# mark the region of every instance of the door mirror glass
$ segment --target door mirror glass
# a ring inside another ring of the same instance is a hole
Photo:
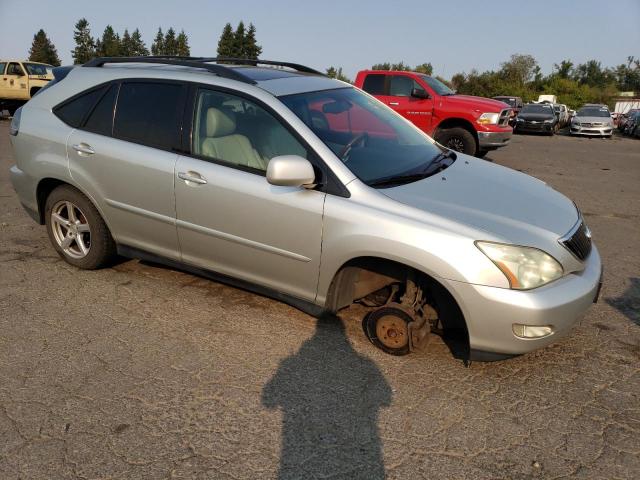
[[[423,99],[427,99],[430,98],[428,94],[424,89],[418,88],[413,88],[411,92],[411,96],[415,98]]]
[[[315,180],[315,173],[312,164],[306,159],[296,155],[283,155],[272,158],[268,163],[266,175],[267,180],[270,184],[280,186],[298,186],[313,187]]]

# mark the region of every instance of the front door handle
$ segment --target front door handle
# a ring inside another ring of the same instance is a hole
[[[400,105],[399,102],[389,102],[389,105],[394,106],[398,106]]]
[[[76,144],[72,145],[73,149],[77,151],[80,156],[85,155],[83,156],[93,155],[95,152],[91,146],[85,143],[78,143],[80,144]]]
[[[207,184],[207,180],[203,176],[196,172],[192,171],[186,172],[179,172],[178,177],[186,182],[190,182],[201,185],[203,184]]]

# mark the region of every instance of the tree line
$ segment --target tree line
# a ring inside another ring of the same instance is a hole
[[[604,67],[597,59],[575,64],[568,59],[554,65],[553,71],[547,75],[543,75],[536,59],[532,55],[514,54],[496,70],[462,72],[454,75],[448,80],[436,75],[436,77],[460,93],[488,97],[500,95],[519,96],[525,101],[535,100],[541,94],[555,94],[560,102],[576,108],[585,103],[610,103],[619,91],[640,91],[640,59],[629,55],[626,62],[612,68]],[[93,39],[88,21],[83,17],[76,23],[73,35],[75,47],[71,52],[75,64],[84,63],[97,56],[144,56],[149,55],[190,56],[190,48],[187,34],[182,30],[178,34],[172,26],[165,32],[160,27],[149,50],[146,46],[138,27],[131,34],[126,28],[121,36],[110,24],[106,26],[101,37]],[[256,28],[251,22],[247,28],[242,20],[235,29],[227,22],[218,38],[217,57],[258,59],[263,48],[258,44]],[[41,28],[34,36],[29,55],[30,60],[58,66],[60,62],[56,48]],[[413,67],[401,61],[374,64],[371,68],[375,70],[389,70],[414,71],[430,75],[434,74],[432,63],[426,62]],[[341,67],[331,66],[325,70],[328,76],[352,83]]]
[[[182,29],[178,34],[173,27],[168,28],[165,34],[160,26],[151,45],[148,49],[138,28],[131,33],[126,28],[121,36],[110,24],[106,26],[101,37],[93,38],[88,20],[82,17],[75,25],[73,35],[75,46],[71,53],[74,64],[83,64],[95,57],[144,56],[152,55],[175,56],[191,56],[188,36]],[[255,25],[251,24],[246,29],[244,22],[240,21],[235,30],[228,22],[225,26],[218,41],[217,56],[222,57],[257,59],[262,52],[262,48],[257,42]],[[29,60],[59,66],[60,62],[56,48],[42,28],[34,36],[29,53]]]

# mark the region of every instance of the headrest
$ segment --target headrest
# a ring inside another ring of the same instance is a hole
[[[219,137],[229,135],[235,132],[236,126],[236,122],[233,114],[216,108],[211,107],[207,109],[206,122],[206,137]]]

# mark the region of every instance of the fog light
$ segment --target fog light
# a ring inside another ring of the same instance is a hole
[[[545,326],[530,325],[518,324],[512,324],[512,329],[515,336],[522,338],[542,338],[550,335],[554,333],[553,327],[549,325]]]

